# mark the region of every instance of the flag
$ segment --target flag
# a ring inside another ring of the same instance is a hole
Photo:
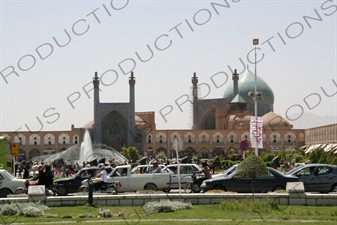
[[[263,148],[263,133],[262,126],[263,118],[261,117],[257,117],[251,116],[250,123],[250,136],[251,146],[252,148],[256,148],[256,146],[259,148]]]

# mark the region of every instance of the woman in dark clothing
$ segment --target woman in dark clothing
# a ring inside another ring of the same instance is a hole
[[[25,163],[21,165],[22,169],[24,170],[23,177],[24,179],[28,179],[29,177],[29,172],[30,168],[28,163],[26,161]]]
[[[45,187],[47,187],[47,188],[51,186],[53,183],[54,174],[52,170],[50,165],[46,165],[45,168]]]
[[[37,185],[45,185],[45,177],[44,166],[40,165],[38,168],[39,173],[38,174],[35,178],[31,179],[31,181],[33,181],[38,180]]]

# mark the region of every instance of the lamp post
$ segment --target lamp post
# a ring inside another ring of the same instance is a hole
[[[255,66],[254,73],[255,73],[254,88],[254,113],[255,119],[257,116],[257,62],[256,60],[257,56],[256,51],[256,47],[259,43],[259,39],[258,38],[254,38],[253,40],[253,44],[255,47],[255,63],[254,61]],[[258,144],[257,146],[258,141],[258,137],[256,134],[256,140],[255,151],[255,155],[258,156]],[[256,124],[256,132],[257,130],[257,122]]]

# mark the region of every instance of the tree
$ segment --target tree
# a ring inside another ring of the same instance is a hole
[[[164,151],[160,151],[157,155],[156,153],[156,157],[157,159],[161,159],[165,161],[166,161],[167,157]]]
[[[251,155],[243,161],[241,162],[237,168],[237,177],[240,178],[246,178],[248,177],[252,179],[252,184],[253,202],[254,200],[254,180],[258,177],[268,176],[268,169],[264,162],[257,156],[254,154],[252,155]]]
[[[140,155],[137,148],[135,147],[123,147],[121,153],[123,156],[129,160],[132,160],[132,162],[136,162],[139,158],[140,160]]]

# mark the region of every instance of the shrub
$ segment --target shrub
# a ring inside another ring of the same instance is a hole
[[[106,218],[107,217],[112,217],[113,216],[112,212],[108,209],[99,209],[98,212],[98,217]]]
[[[19,211],[18,206],[15,204],[6,204],[2,206],[1,209],[1,215],[16,215]]]
[[[163,199],[159,201],[155,201],[147,202],[147,203],[143,205],[143,210],[151,214],[162,212],[173,212],[181,210],[191,209],[192,208],[192,204],[190,203],[186,203],[178,201],[172,201],[164,199]]]
[[[28,214],[30,213],[26,211],[32,210],[32,212],[35,211],[33,208],[37,209],[42,212],[49,209],[49,207],[44,205],[39,202],[34,202],[20,203],[20,204],[11,202],[13,203],[7,204],[9,203],[0,206],[0,214],[3,215],[21,215],[25,216],[24,211],[27,215]]]
[[[29,206],[27,207],[22,210],[22,214],[27,217],[40,217],[44,216],[44,211],[39,208],[33,206]]]

